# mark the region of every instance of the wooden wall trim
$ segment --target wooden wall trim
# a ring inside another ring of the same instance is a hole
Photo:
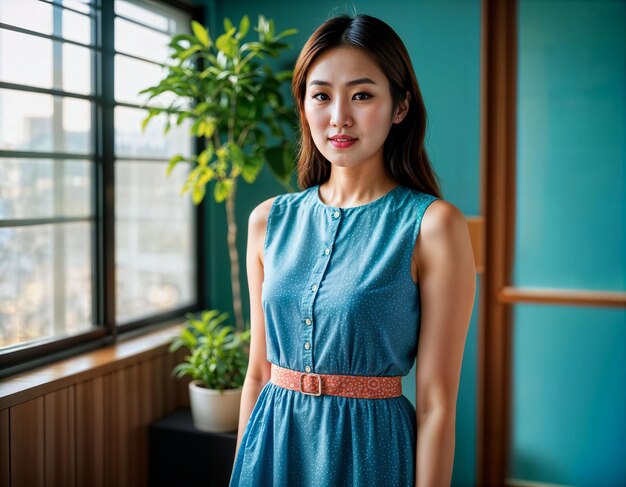
[[[475,216],[473,217],[467,217],[466,220],[467,221],[474,255],[475,265],[477,274],[480,274],[484,272],[484,218],[481,216]]]
[[[498,292],[511,282],[511,272],[515,223],[516,111],[517,39],[516,17],[517,1],[483,0],[481,32],[481,122],[480,139],[481,161],[481,212],[485,219],[484,263],[486,268],[481,283],[478,340],[477,452],[476,484],[483,486],[500,486],[504,484],[508,468],[511,374],[511,307],[498,299]]]
[[[127,366],[135,364],[163,354],[168,348],[172,338],[177,334],[182,325],[176,324],[100,349],[86,353],[4,379],[0,383],[0,410],[16,405],[77,383],[101,376]]]
[[[529,303],[563,305],[598,306],[605,307],[626,307],[626,292],[596,291],[541,288],[522,288],[510,286],[505,286],[498,294],[498,300],[502,303]]]

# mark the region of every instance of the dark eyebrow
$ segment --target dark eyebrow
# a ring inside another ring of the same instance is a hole
[[[352,86],[362,84],[372,84],[377,85],[372,79],[365,77],[366,78],[361,78],[350,81],[345,84],[347,86]],[[328,82],[320,80],[312,80],[309,84],[309,86],[315,85],[326,86],[332,86],[332,84]]]

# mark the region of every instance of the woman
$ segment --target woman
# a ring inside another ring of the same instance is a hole
[[[426,115],[421,95],[406,48],[395,32],[385,23],[367,15],[333,17],[320,26],[307,41],[296,63],[292,86],[302,130],[297,179],[303,191],[280,195],[263,202],[250,214],[247,261],[251,306],[251,343],[250,360],[242,395],[237,451],[230,486],[437,486],[450,484],[454,452],[455,412],[462,358],[475,292],[475,268],[469,235],[463,213],[442,198],[424,146]],[[416,407],[402,394],[401,377],[408,374],[416,357]]]

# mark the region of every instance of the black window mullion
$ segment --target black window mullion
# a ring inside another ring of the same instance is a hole
[[[111,341],[115,341],[117,334],[115,322],[116,297],[115,288],[115,260],[114,181],[114,24],[113,2],[102,2],[100,12],[98,33],[101,50],[100,62],[97,67],[97,89],[102,102],[97,109],[97,136],[98,144],[96,148],[96,215],[101,215],[96,226],[95,251],[97,271],[95,281],[94,307],[97,311],[94,315],[98,325],[102,325],[111,331]]]
[[[62,37],[61,33],[55,33],[51,35],[29,29],[0,22],[0,29],[2,29],[16,32],[29,35],[34,37],[41,38],[64,44],[68,44],[73,45],[80,47],[92,49],[97,49],[97,46],[85,44],[81,42],[69,39],[66,39]]]

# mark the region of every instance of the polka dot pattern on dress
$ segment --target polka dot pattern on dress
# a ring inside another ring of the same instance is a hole
[[[411,278],[411,256],[424,212],[436,197],[399,185],[383,196],[365,205],[343,208],[327,205],[319,199],[318,185],[303,191],[279,195],[274,201],[269,214],[264,245],[264,278],[261,297],[265,320],[267,360],[278,367],[315,374],[385,377],[407,376],[415,362],[419,335],[419,288]],[[270,380],[262,389],[244,431],[231,476],[230,486],[290,487],[383,485],[396,487],[413,486],[417,427],[415,407],[404,395],[384,398],[349,397],[326,394],[314,396],[280,386]],[[318,380],[313,376],[305,376],[303,390],[316,390]]]

